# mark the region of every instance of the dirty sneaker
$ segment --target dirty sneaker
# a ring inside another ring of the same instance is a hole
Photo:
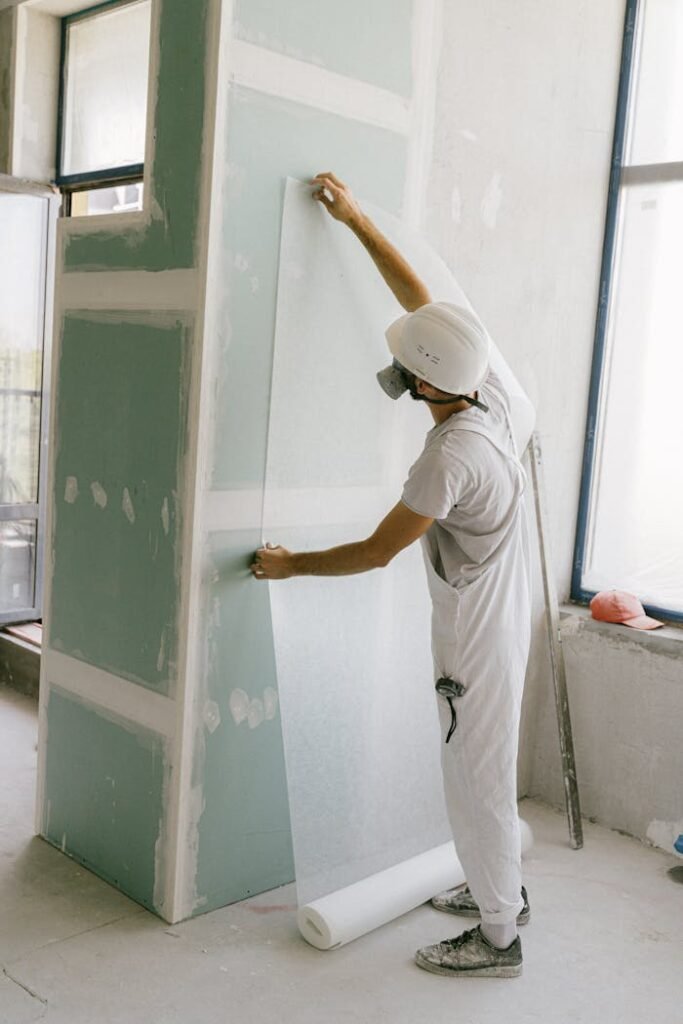
[[[438,910],[465,917],[480,917],[480,910],[470,891],[469,887],[465,886],[464,888],[457,888],[445,891],[434,897],[431,901],[432,905]],[[524,905],[517,918],[517,925],[527,924],[530,918],[530,908],[525,887],[522,887],[521,894],[524,901]]]
[[[415,956],[415,962],[421,968],[436,974],[466,977],[516,977],[522,974],[522,951],[519,937],[506,949],[500,949],[492,945],[477,926],[454,938],[418,950]]]

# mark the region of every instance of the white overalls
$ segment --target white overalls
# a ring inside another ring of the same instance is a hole
[[[509,417],[505,414],[510,432],[509,450],[504,450],[482,423],[472,424],[453,416],[447,430],[465,430],[484,436],[516,469],[516,495],[499,532],[500,542],[478,569],[476,578],[453,587],[437,572],[438,556],[435,532],[442,527],[435,523],[422,540],[432,604],[432,647],[436,680],[445,679],[461,684],[465,693],[456,697],[437,696],[442,733],[442,764],[446,802],[458,856],[484,922],[502,925],[514,921],[521,910],[521,845],[517,804],[517,761],[520,709],[530,638],[530,584],[528,537],[522,496],[526,477],[514,448]]]

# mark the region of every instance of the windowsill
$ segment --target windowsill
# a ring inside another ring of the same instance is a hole
[[[609,639],[616,644],[635,644],[645,647],[653,653],[666,657],[683,658],[683,627],[669,625],[653,630],[640,630],[618,624],[604,622],[593,619],[589,609],[578,604],[566,603],[560,606],[561,628],[563,639],[583,632],[596,633]]]

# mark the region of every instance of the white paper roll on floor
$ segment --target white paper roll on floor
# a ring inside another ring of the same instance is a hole
[[[465,883],[464,873],[452,842],[426,852],[345,888],[332,893],[300,908],[298,912],[298,925],[303,938],[318,949],[329,950],[342,946],[412,910],[429,900],[441,890],[452,888]],[[531,848],[533,837],[530,826],[520,818],[523,855]]]

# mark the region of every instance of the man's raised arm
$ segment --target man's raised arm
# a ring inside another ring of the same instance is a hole
[[[383,278],[403,308],[411,312],[430,302],[431,297],[427,288],[404,258],[363,212],[350,189],[331,172],[324,172],[317,175],[311,182],[318,187],[313,197],[324,205],[332,217],[349,227],[365,247]]]

